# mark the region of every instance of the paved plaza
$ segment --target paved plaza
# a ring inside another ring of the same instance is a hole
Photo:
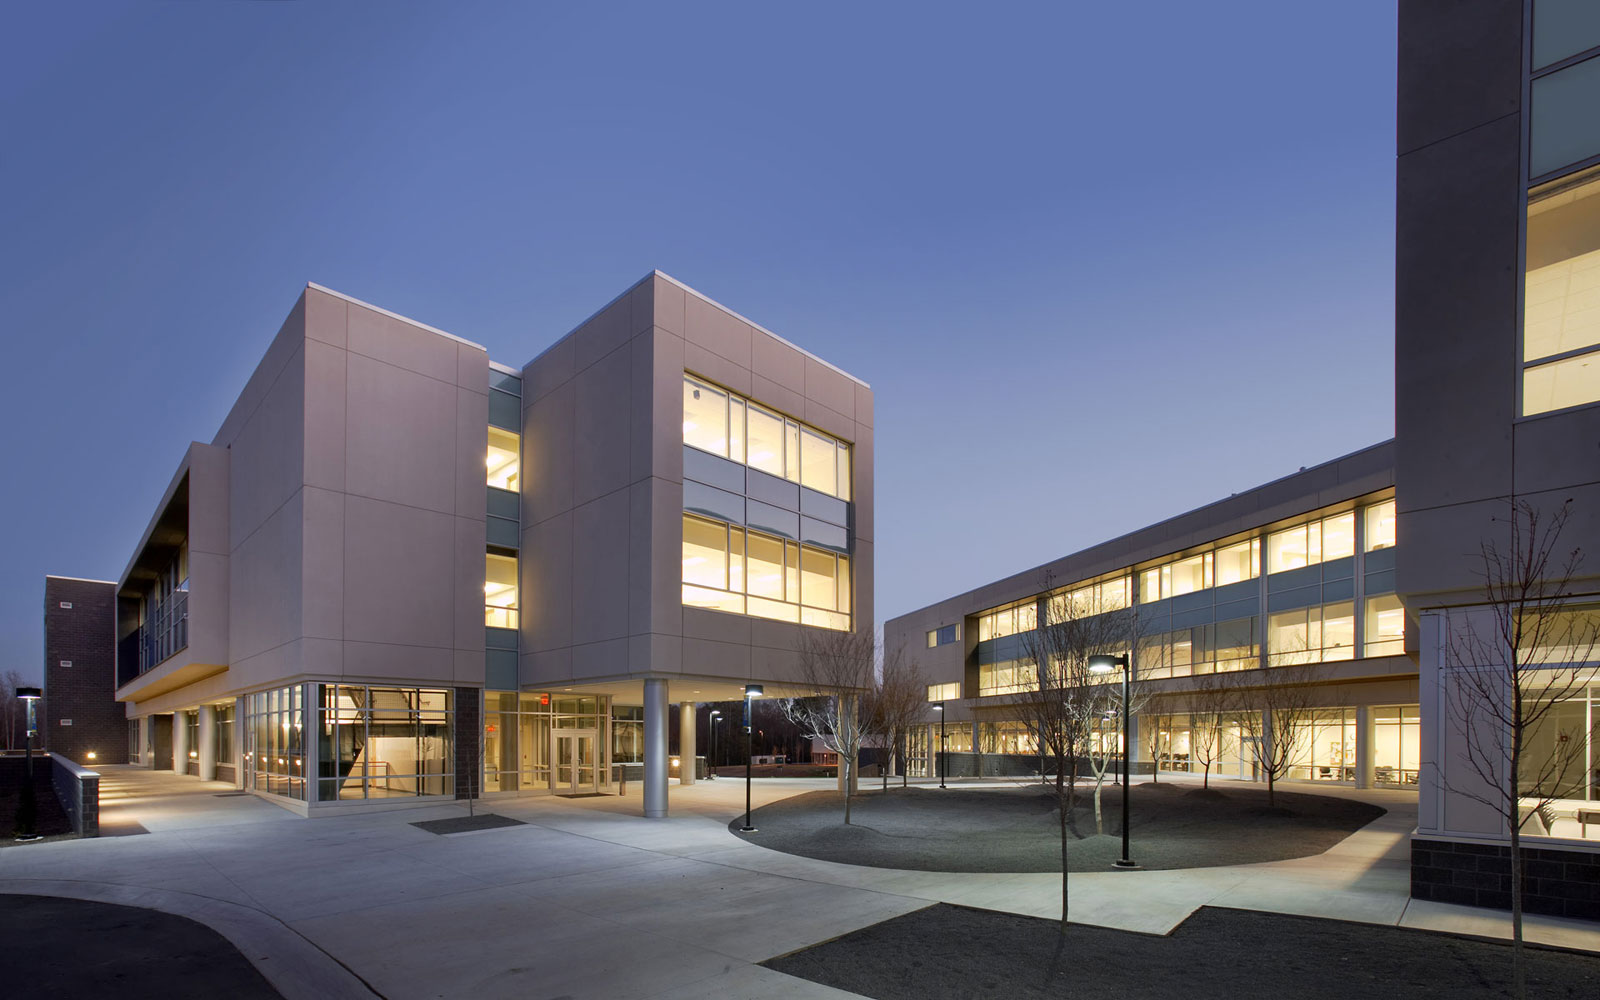
[[[465,807],[450,803],[307,820],[225,785],[126,768],[103,768],[107,829],[134,835],[39,844],[0,852],[0,891],[139,905],[196,919],[227,936],[285,997],[569,996],[574,997],[838,997],[851,995],[783,975],[756,964],[939,902],[1052,918],[1059,916],[1059,875],[931,872],[868,868],[783,854],[740,840],[726,826],[744,806],[744,785],[728,779],[671,788],[671,818],[642,820],[637,795],[570,800],[546,797],[492,801],[487,808],[524,824],[441,837],[411,824],[465,815]],[[1166,934],[1200,906],[1231,907],[1502,937],[1510,931],[1503,913],[1408,900],[1407,836],[1415,823],[1415,797],[1402,791],[1317,790],[1378,803],[1389,812],[1329,850],[1313,857],[1233,867],[1072,875],[1074,922]],[[1530,916],[1529,940],[1600,952],[1600,925]],[[754,786],[756,805],[827,787],[826,781],[770,779]]]

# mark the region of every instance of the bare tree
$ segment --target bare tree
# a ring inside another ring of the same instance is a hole
[[[906,747],[911,731],[917,726],[926,710],[926,683],[916,662],[905,657],[902,650],[885,651],[878,685],[872,693],[870,710],[864,713],[873,723],[884,744],[887,765],[889,758],[898,762],[902,779],[902,788],[906,785]],[[881,768],[884,791],[888,786],[888,766]]]
[[[1267,783],[1269,807],[1275,805],[1275,784],[1286,776],[1310,747],[1314,720],[1321,699],[1317,685],[1324,673],[1319,661],[1286,664],[1267,668],[1264,684],[1247,688],[1241,680],[1229,686],[1235,696],[1232,701],[1248,754]]]
[[[1120,766],[1121,754],[1126,751],[1125,727],[1121,679],[1109,674],[1111,680],[1105,675],[1090,675],[1096,684],[1084,686],[1073,707],[1084,716],[1084,724],[1088,731],[1087,752],[1084,757],[1094,781],[1092,796],[1096,835],[1104,834],[1102,792],[1107,775],[1116,776],[1116,768]],[[1138,718],[1147,700],[1135,683],[1129,690],[1127,712],[1129,718]],[[1107,724],[1116,719],[1116,732],[1120,735],[1108,739],[1106,735]]]
[[[1059,932],[1062,937],[1067,933],[1069,901],[1068,857],[1069,833],[1075,832],[1076,785],[1078,762],[1088,756],[1092,717],[1085,707],[1105,685],[1101,677],[1088,672],[1089,656],[1125,652],[1132,649],[1137,620],[1125,589],[1120,600],[1094,587],[1091,593],[1085,596],[1083,591],[1049,596],[1028,616],[1034,628],[1022,630],[1022,653],[1031,673],[1035,690],[1017,695],[1016,706],[1040,757],[1040,777],[1052,791],[1058,815],[1062,872],[1062,908]],[[1052,580],[1045,578],[1045,593],[1052,591]],[[1041,608],[1044,622],[1037,621]]]
[[[875,690],[878,647],[872,633],[803,629],[797,644],[800,681],[820,694],[816,696],[782,700],[780,705],[786,717],[801,729],[807,739],[819,741],[838,756],[844,803],[844,823],[850,824],[851,798],[857,781],[856,772],[864,737],[879,728],[875,720],[862,711],[873,707],[870,700],[863,706],[861,695]]]
[[[1217,762],[1227,756],[1235,741],[1237,731],[1229,705],[1229,692],[1226,674],[1210,673],[1193,675],[1189,702],[1191,771],[1194,764],[1201,765],[1203,776],[1203,788],[1209,789],[1209,772]]]
[[[1464,781],[1440,774],[1444,788],[1484,804],[1497,813],[1509,836],[1514,996],[1527,996],[1523,935],[1523,867],[1521,834],[1532,817],[1546,815],[1551,802],[1566,790],[1583,789],[1585,775],[1571,773],[1584,759],[1589,734],[1581,711],[1572,721],[1560,718],[1560,705],[1582,695],[1597,673],[1596,656],[1600,651],[1600,609],[1574,606],[1573,591],[1583,560],[1582,548],[1560,549],[1560,538],[1569,517],[1570,500],[1548,516],[1526,501],[1512,501],[1508,515],[1495,518],[1506,527],[1504,543],[1489,538],[1480,545],[1481,573],[1487,608],[1483,613],[1460,615],[1445,644],[1445,709],[1469,775]]]

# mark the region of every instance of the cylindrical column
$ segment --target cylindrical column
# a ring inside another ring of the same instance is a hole
[[[644,780],[643,813],[646,818],[664,818],[667,814],[667,790],[669,763],[667,714],[668,708],[668,684],[665,679],[652,678],[644,680]]]
[[[696,779],[695,762],[697,737],[696,726],[696,705],[692,702],[683,702],[680,706],[680,785],[693,785]]]
[[[172,714],[172,767],[175,774],[186,774],[186,768],[189,757],[188,734],[186,719],[186,713],[180,711]]]
[[[216,748],[216,710],[214,705],[203,705],[200,709],[198,725],[198,775],[203,780],[215,780]]]
[[[1375,769],[1375,730],[1371,707],[1359,706],[1356,708],[1355,731],[1355,756],[1354,779],[1356,788],[1365,789],[1373,786]]]

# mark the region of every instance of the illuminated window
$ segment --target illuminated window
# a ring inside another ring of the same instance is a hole
[[[980,631],[979,642],[1034,630],[1037,626],[1037,605],[1035,600],[1031,599],[1027,602],[988,612],[979,616]]]
[[[1363,656],[1397,655],[1404,652],[1405,614],[1398,595],[1388,594],[1367,598],[1365,607]]]
[[[1339,602],[1321,606],[1276,613],[1269,615],[1268,640],[1269,664],[1275,666],[1352,659],[1354,655],[1354,605],[1350,602]]]
[[[1365,511],[1365,550],[1369,552],[1394,546],[1396,539],[1396,508],[1394,500],[1389,500],[1367,507]]]
[[[1268,535],[1268,560],[1270,573],[1284,572],[1352,555],[1354,550],[1354,512],[1332,516]]]
[[[728,425],[728,394],[709,384],[690,378],[684,379],[683,443],[723,457],[729,457]]]
[[[683,517],[682,601],[685,605],[842,630],[850,629],[851,594],[849,557],[686,513]]]
[[[926,636],[928,649],[956,642],[960,639],[960,624],[956,623],[928,631]]]
[[[485,584],[485,626],[513,629],[518,628],[518,599],[517,558],[490,553],[486,555]]]
[[[1260,539],[1254,538],[1218,550],[1215,554],[1215,582],[1218,587],[1257,578],[1258,573],[1260,546]]]
[[[520,471],[519,434],[491,426],[488,430],[487,482],[489,486],[520,493],[519,475]]]
[[[945,683],[928,686],[927,700],[931,703],[941,703],[946,701],[957,700],[961,699],[961,683]]]
[[[844,500],[850,500],[851,463],[849,446],[826,433],[783,416],[738,395],[686,374],[684,380],[683,443]]]
[[[1530,193],[1528,206],[1523,335],[1523,415],[1530,415],[1600,401],[1600,168],[1555,181]]]

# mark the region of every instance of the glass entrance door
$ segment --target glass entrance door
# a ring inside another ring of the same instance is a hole
[[[596,734],[595,730],[555,730],[554,735],[554,790],[560,794],[598,793],[598,770],[595,752]]]

